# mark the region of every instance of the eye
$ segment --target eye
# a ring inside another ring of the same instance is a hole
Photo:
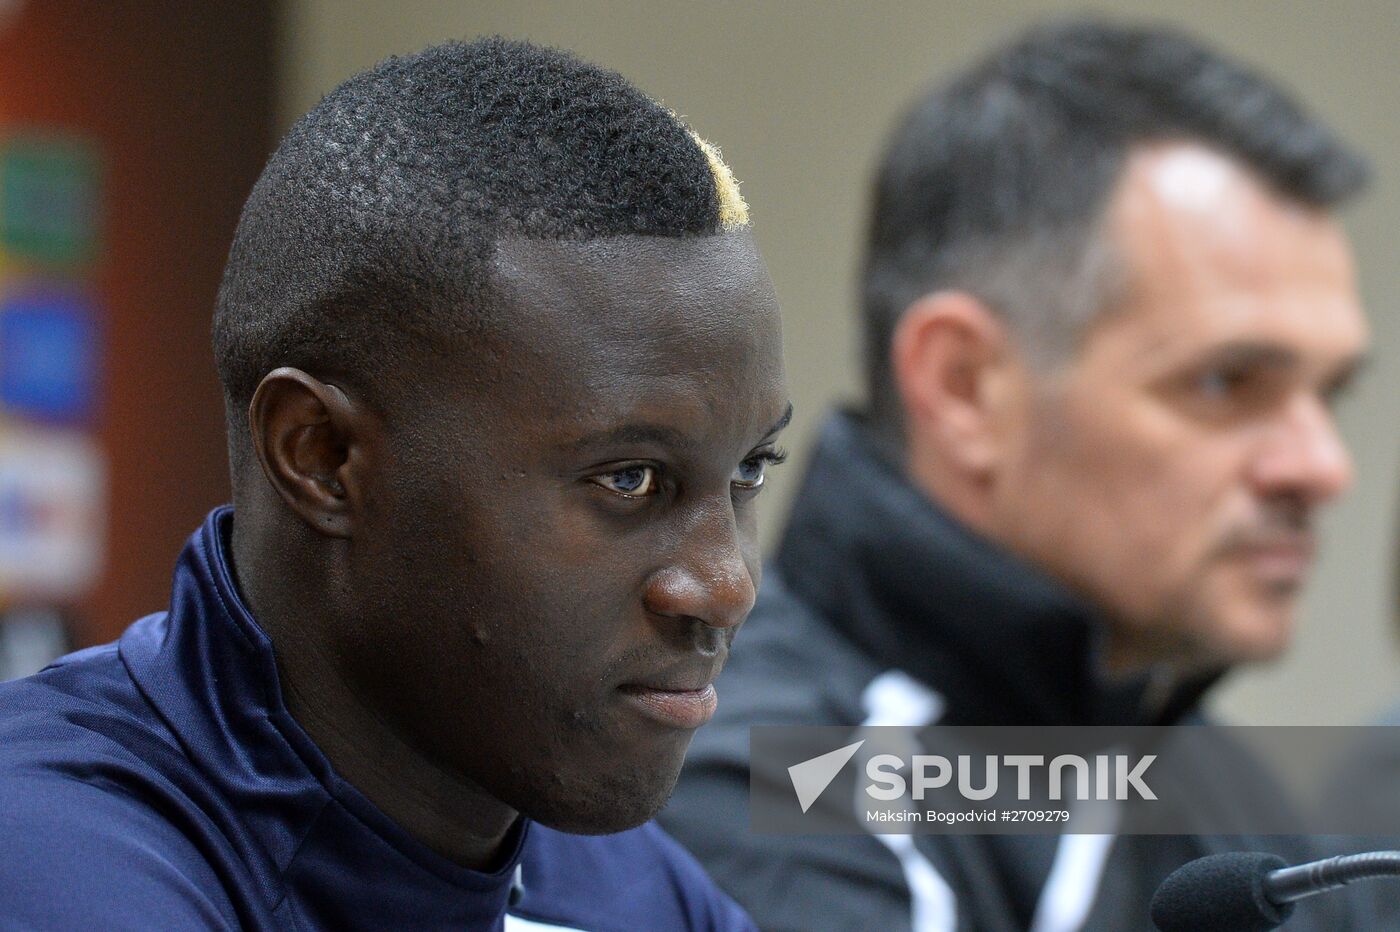
[[[1233,367],[1229,368],[1216,368],[1208,369],[1200,373],[1195,386],[1202,396],[1210,400],[1225,400],[1238,393],[1247,386],[1251,375],[1248,370]]]
[[[657,472],[654,466],[637,464],[590,477],[591,481],[611,491],[629,498],[641,498],[655,494],[657,490]]]
[[[783,462],[786,458],[785,452],[770,450],[755,454],[743,460],[732,476],[731,483],[735,487],[746,490],[756,490],[764,484],[767,467]]]
[[[1260,416],[1282,404],[1296,386],[1297,378],[1291,369],[1281,365],[1230,362],[1207,365],[1190,374],[1183,383],[1183,398],[1189,410],[1209,420],[1226,421]]]

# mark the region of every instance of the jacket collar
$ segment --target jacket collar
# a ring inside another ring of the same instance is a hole
[[[1161,724],[1176,720],[1193,707],[1216,675],[1180,685],[1150,712],[1147,708],[1148,676],[1113,682],[1101,670],[1104,618],[1092,606],[1043,573],[960,524],[909,483],[853,413],[839,413],[825,424],[775,561],[784,582],[859,648],[883,665],[903,671],[940,692],[947,702],[946,724]]]
[[[217,792],[204,807],[224,812],[235,826],[229,830],[269,904],[287,896],[291,861],[317,867],[297,872],[316,886],[305,894],[350,905],[390,888],[426,920],[469,927],[490,926],[505,909],[512,879],[529,828],[523,818],[508,862],[493,874],[469,870],[450,862],[405,832],[342,778],[289,713],[284,704],[271,641],[254,620],[236,589],[229,554],[233,509],[215,509],[187,543],[177,563],[170,611],[134,624],[120,640],[120,652],[135,681],[172,730],[187,755]],[[366,886],[367,852],[374,852],[374,884]]]

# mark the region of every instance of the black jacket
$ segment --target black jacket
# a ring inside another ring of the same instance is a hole
[[[1085,602],[941,512],[881,456],[856,417],[839,414],[827,424],[759,598],[717,685],[721,700],[716,720],[697,734],[675,795],[660,819],[767,930],[857,929],[978,932],[1152,929],[1146,904],[1165,875],[1193,857],[1225,850],[1272,850],[1294,862],[1314,855],[1305,839],[1171,836],[764,836],[748,831],[748,727],[755,724],[833,724],[1088,725],[1170,724],[1188,718],[1213,677],[1182,685],[1148,707],[1146,680],[1112,683],[1099,672],[1101,621]],[[1337,908],[1336,901],[1303,903],[1285,928],[1290,932],[1363,926],[1322,910]]]

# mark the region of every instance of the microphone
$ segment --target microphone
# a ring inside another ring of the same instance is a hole
[[[1400,851],[1379,851],[1328,858],[1291,867],[1281,858],[1268,853],[1225,853],[1204,857],[1187,863],[1165,879],[1154,895],[1150,907],[1151,918],[1161,932],[1263,932],[1277,927],[1289,917],[1296,901],[1362,879],[1400,875]]]

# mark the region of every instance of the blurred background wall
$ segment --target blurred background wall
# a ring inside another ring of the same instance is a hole
[[[42,640],[46,621],[61,617],[76,644],[110,640],[135,618],[165,606],[175,554],[208,509],[228,497],[222,406],[208,338],[212,302],[238,211],[274,139],[275,20],[270,3],[224,0],[93,3],[80,0],[0,0],[0,396],[0,610],[7,632],[27,631]],[[37,647],[8,638],[0,647],[26,654]],[[64,569],[67,579],[45,579],[43,561]]]
[[[1352,0],[1324,5],[1257,0],[1135,0],[1075,6],[1032,0],[779,3],[501,0],[284,0],[279,4],[235,2],[82,4],[74,0],[0,0],[0,128],[51,122],[98,142],[104,189],[102,252],[95,275],[102,309],[102,396],[90,431],[108,459],[106,556],[97,583],[75,610],[83,643],[109,638],[139,614],[162,607],[178,547],[206,510],[226,497],[221,411],[206,335],[219,272],[240,203],[276,137],[340,79],[385,57],[449,38],[498,33],[564,46],[621,71],[720,145],[743,185],[784,308],[789,379],[798,414],[786,443],[794,455],[764,499],[765,539],[772,544],[821,415],[833,403],[860,398],[853,294],[869,176],[884,135],[910,96],[1040,16],[1088,9],[1181,25],[1279,76],[1374,159],[1377,184],[1345,217],[1355,240],[1376,339],[1373,363],[1339,414],[1359,469],[1357,486],[1324,522],[1325,545],[1293,652],[1281,665],[1236,676],[1217,701],[1227,715],[1248,722],[1330,723],[1362,720],[1400,689],[1390,580],[1400,475],[1400,292],[1390,229],[1400,218],[1400,21],[1393,0]]]

